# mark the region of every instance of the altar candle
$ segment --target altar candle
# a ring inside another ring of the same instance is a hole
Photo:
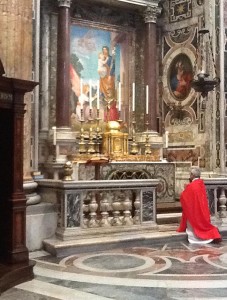
[[[100,92],[100,84],[98,79],[97,84],[97,109],[99,109],[99,106],[100,102],[99,104],[100,100],[99,98],[100,94],[99,96]]]
[[[92,109],[92,87],[91,80],[89,80],[89,108]]]
[[[168,140],[169,136],[168,138],[169,133],[170,132],[166,131],[165,138],[165,148],[168,148]]]
[[[133,83],[132,86],[132,110],[134,113],[135,109],[135,83]]]
[[[118,103],[119,101],[118,105],[119,107],[118,108],[120,112],[121,110],[121,82],[119,82],[119,94]]]
[[[146,85],[146,114],[148,114],[148,110],[149,96],[149,87],[150,86]]]
[[[83,79],[81,77],[80,82],[80,96],[83,92]]]
[[[53,144],[55,147],[56,144],[56,140],[57,138],[56,133],[57,135],[56,131],[56,127],[54,127],[56,126],[52,127],[53,133]]]

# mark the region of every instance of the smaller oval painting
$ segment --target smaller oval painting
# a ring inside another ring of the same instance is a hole
[[[193,77],[193,70],[191,62],[188,56],[184,54],[180,54],[175,57],[170,65],[169,74],[169,83],[170,89],[174,97],[178,100],[184,100],[188,95],[190,91],[191,87],[191,81]]]

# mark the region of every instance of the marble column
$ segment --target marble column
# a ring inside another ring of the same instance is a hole
[[[156,56],[157,55],[156,50],[156,24],[157,16],[161,13],[161,9],[158,5],[159,1],[157,0],[147,7],[144,13],[144,17],[146,30],[145,43],[145,85],[149,86],[148,112],[149,131],[150,130],[157,132],[157,91],[156,93],[157,87],[156,64],[157,61]]]
[[[63,127],[69,128],[70,124],[69,111],[69,100],[70,78],[69,70],[70,64],[70,6],[71,0],[58,0],[59,9],[58,12],[58,33],[57,40],[58,38],[57,47],[57,70],[56,93],[56,126],[59,128],[65,128]]]

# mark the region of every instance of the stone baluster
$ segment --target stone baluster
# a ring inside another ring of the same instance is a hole
[[[132,225],[133,223],[131,211],[132,209],[132,201],[130,200],[129,193],[126,192],[124,196],[123,205],[123,210],[124,208],[123,215],[124,215],[122,223],[124,225]]]
[[[90,218],[88,222],[88,227],[92,227],[92,228],[100,226],[98,224],[97,217],[97,213],[98,205],[96,200],[96,196],[94,192],[93,192],[91,196],[91,200],[89,204],[89,209],[90,213],[89,214]]]
[[[218,195],[217,197],[218,188],[215,188],[214,191],[214,211],[216,217],[218,214]]]
[[[90,192],[89,194],[88,192],[84,200],[83,201],[82,210],[83,208],[83,220],[82,225],[85,229],[86,228],[88,227],[88,223],[89,219],[88,218],[89,208],[89,204],[88,204],[91,200]]]
[[[225,195],[225,188],[223,188],[222,187],[221,192],[219,199],[219,204],[220,202],[219,209],[220,209],[219,213],[221,218],[225,218],[227,216],[226,213],[226,205],[227,199]]]
[[[102,219],[101,218],[100,225],[102,227],[106,227],[111,226],[111,225],[109,221],[109,211],[108,213],[109,209],[109,202],[107,198],[107,195],[105,194],[103,194],[103,197],[100,202],[100,207]]]
[[[136,191],[136,195],[134,203],[135,213],[134,211],[133,223],[137,225],[141,223],[140,210],[141,205],[140,196],[140,191]]]
[[[121,204],[120,200],[119,195],[118,193],[115,193],[113,203],[112,202],[113,216],[112,225],[114,226],[118,226],[122,225],[122,222],[120,218],[120,214]]]

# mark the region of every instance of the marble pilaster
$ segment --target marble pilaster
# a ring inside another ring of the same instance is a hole
[[[49,54],[50,48],[49,50],[50,38],[50,33],[49,28],[50,30],[50,25],[49,14],[43,14],[42,19],[43,17],[41,32],[41,64],[42,68],[41,81],[41,109],[40,128],[41,132],[48,132],[49,128],[49,58],[50,52]]]

